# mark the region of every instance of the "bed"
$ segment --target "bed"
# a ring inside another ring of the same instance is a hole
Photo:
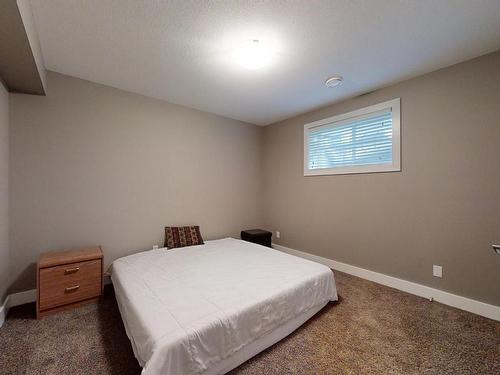
[[[328,302],[338,300],[333,272],[326,266],[255,244],[230,238],[205,242],[201,245],[168,250],[164,248],[142,252],[115,260],[111,268],[111,275],[121,316],[136,357],[143,369],[142,375],[202,374],[207,375],[226,373],[291,333],[325,306]]]

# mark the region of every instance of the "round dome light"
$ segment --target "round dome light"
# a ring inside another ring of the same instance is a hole
[[[238,47],[234,49],[233,54],[233,59],[239,63],[242,66],[248,69],[254,70],[259,69],[265,66],[270,64],[274,58],[275,53],[269,45],[265,43],[258,39],[252,39],[241,43]]]

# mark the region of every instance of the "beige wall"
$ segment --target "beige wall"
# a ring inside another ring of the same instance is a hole
[[[163,226],[170,224],[199,224],[205,237],[237,236],[241,228],[262,226],[281,231],[282,238],[276,242],[290,247],[494,304],[500,305],[500,258],[491,251],[491,243],[500,241],[500,70],[500,51],[266,127],[261,128],[54,73],[48,75],[49,96],[10,95],[11,268],[12,292],[34,287],[34,263],[40,251],[99,243],[104,246],[107,264],[117,257],[148,248],[163,241]],[[401,96],[402,122],[402,171],[398,173],[303,177],[303,124]],[[432,278],[432,264],[443,265],[443,279]]]
[[[0,306],[3,303],[6,293],[8,285],[10,260],[9,253],[9,178],[9,95],[0,80]]]
[[[286,246],[386,274],[413,281],[500,306],[500,257],[492,252],[491,243],[500,242],[500,51],[468,62],[463,63],[266,127],[264,137],[264,152],[265,220],[268,228],[281,231],[282,238],[276,242]],[[390,173],[303,177],[303,124],[398,97],[401,98],[402,124],[402,172]],[[432,264],[443,265],[443,279],[432,278]]]
[[[239,235],[241,229],[262,225],[262,211],[259,202],[262,192],[262,128],[62,75],[48,72],[48,97],[11,94],[11,235],[13,292],[35,287],[34,264],[40,251],[96,244],[104,245],[106,266],[115,258],[141,250],[149,249],[155,244],[163,244],[163,227],[167,225],[198,224],[205,239]]]

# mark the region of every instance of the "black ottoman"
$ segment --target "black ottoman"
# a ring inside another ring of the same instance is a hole
[[[272,234],[271,232],[259,229],[251,229],[249,230],[245,230],[241,231],[241,239],[250,242],[262,245],[263,246],[271,247],[271,242]]]

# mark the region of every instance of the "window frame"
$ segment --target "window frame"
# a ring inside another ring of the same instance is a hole
[[[304,176],[336,175],[351,174],[397,172],[401,171],[401,136],[400,125],[401,121],[400,104],[400,97],[394,99],[352,111],[313,122],[304,125]],[[392,164],[379,164],[352,166],[348,166],[331,168],[309,169],[309,153],[308,140],[309,130],[328,125],[333,128],[342,125],[359,117],[366,117],[373,113],[383,111],[388,109],[392,112]]]

